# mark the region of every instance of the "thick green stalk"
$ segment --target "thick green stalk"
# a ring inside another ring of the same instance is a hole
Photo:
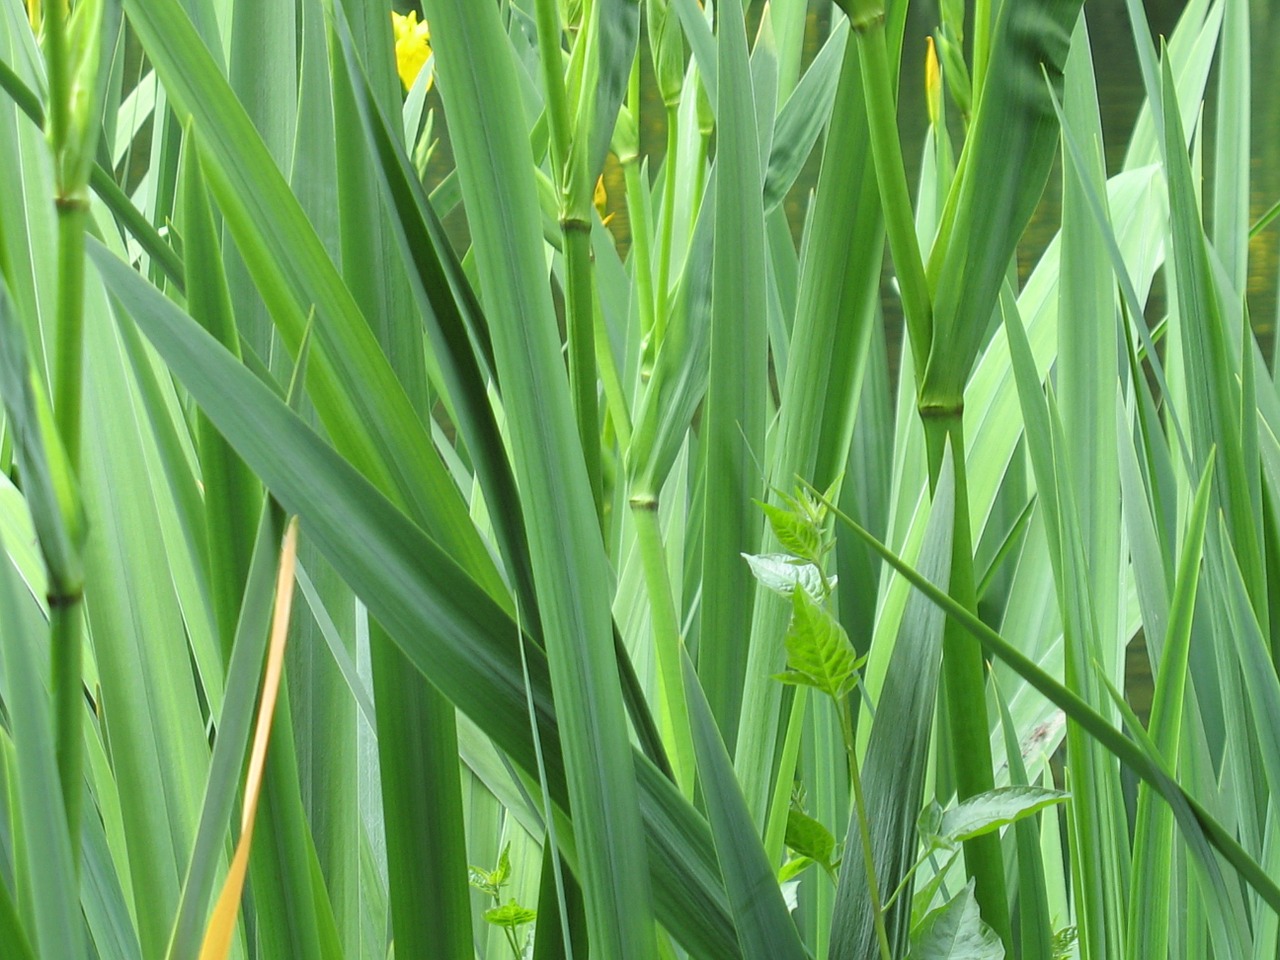
[[[566,321],[568,344],[570,389],[577,426],[597,514],[601,514],[603,504],[601,470],[601,445],[598,413],[593,259],[590,247],[590,221],[567,216],[561,219],[567,279]]]
[[[658,668],[658,693],[664,740],[670,755],[677,783],[686,798],[692,799],[696,765],[687,703],[683,685],[679,621],[669,578],[666,552],[662,541],[656,496],[639,495],[631,498],[631,508],[650,604],[650,618]]]
[[[961,623],[949,617],[943,633],[943,677],[957,793],[961,800],[994,789],[985,689],[985,665],[981,645]],[[977,609],[971,542],[972,538],[968,506],[967,473],[964,459],[963,408],[959,401],[947,408],[920,408],[928,451],[931,489],[936,485],[948,439],[954,452],[956,495],[950,592],[953,599],[971,613]],[[1012,938],[999,836],[994,832],[964,843],[966,870],[975,881],[975,894],[983,919],[993,928],[1010,951]]]
[[[574,134],[585,132],[572,130],[563,72],[562,29],[557,0],[538,0],[536,10],[539,56],[546,100],[553,174],[558,193],[566,277],[566,321],[568,341],[570,386],[573,408],[598,516],[603,506],[594,332],[594,284],[590,237],[591,188],[579,150],[575,153]]]
[[[81,417],[83,385],[83,344],[84,230],[87,219],[87,199],[81,192],[57,197],[58,250],[57,345],[54,381],[54,407],[57,429],[73,472],[78,472],[80,457]]]
[[[55,707],[56,753],[73,859],[79,869],[83,753],[82,715],[84,707],[82,684],[82,583],[79,578],[67,578],[65,571],[49,569],[49,597],[51,632],[51,673]],[[57,303],[57,347],[54,387],[56,425],[72,476],[79,474],[81,430],[83,347],[84,228],[87,215],[87,198],[79,192],[69,196],[59,196],[57,203],[59,284]]]
[[[558,188],[563,190],[565,173],[571,136],[569,112],[563,73],[562,30],[558,0],[536,0],[536,18],[539,58],[543,82],[553,174]]]
[[[67,143],[71,119],[70,87],[71,83],[68,41],[67,6],[62,2],[56,0],[47,5],[44,11],[44,31],[43,48],[45,54],[49,101],[47,132],[55,155],[55,162],[60,159],[58,155]]]
[[[887,235],[897,276],[913,356],[917,366],[917,379],[921,381],[932,335],[932,311],[927,280],[916,234],[913,212],[898,131],[893,76],[888,55],[884,17],[880,16],[861,26],[855,27],[871,143]]]
[[[882,11],[871,11],[853,23],[858,44],[871,141],[887,234],[897,274],[918,380],[923,381],[923,366],[929,356],[933,333],[929,289],[919,248],[902,157]],[[984,665],[979,644],[951,620],[944,633],[944,679],[958,790],[962,799],[994,788],[986,713]],[[936,485],[948,436],[956,453],[956,508],[951,583],[952,596],[968,610],[977,610],[963,443],[963,403],[959,397],[951,406],[921,408],[928,447],[931,486]],[[976,882],[976,896],[984,918],[996,931],[1008,948],[1012,941],[999,839],[992,834],[965,843],[966,867]]]

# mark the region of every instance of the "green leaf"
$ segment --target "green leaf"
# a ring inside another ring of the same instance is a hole
[[[739,554],[757,549],[764,523],[750,501],[765,491],[759,460],[764,455],[769,397],[765,231],[762,191],[760,143],[743,11],[733,3],[717,7],[718,85],[714,229],[717,239],[713,252],[709,376],[700,437],[704,463],[702,572],[698,659],[699,675],[721,730],[736,731],[746,665],[741,655],[741,639],[750,633],[755,585]]]
[[[743,553],[752,573],[759,584],[783,597],[790,597],[798,586],[816,600],[824,595],[824,579],[819,568],[812,563],[800,561],[788,554],[755,555]],[[836,577],[829,577],[825,582],[827,587],[835,587]]]
[[[0,283],[0,393],[16,443],[17,461],[23,477],[23,492],[28,504],[40,548],[50,579],[50,592],[78,592],[83,578],[81,551],[84,543],[86,523],[76,480],[58,436],[46,393],[29,362],[24,334],[6,284]]]
[[[823,606],[812,598],[806,590],[792,592],[793,618],[785,639],[788,670],[776,677],[785,683],[811,686],[835,699],[845,696],[856,687],[859,660],[844,628]]]
[[[810,518],[803,515],[793,502],[786,507],[757,501],[768,519],[771,528],[780,545],[794,556],[811,561],[818,559],[821,548],[821,532]]]
[[[594,92],[595,101],[591,113],[593,119],[590,138],[589,174],[594,179],[603,167],[618,113],[622,104],[633,61],[636,55],[640,31],[640,0],[602,0],[592,6],[598,54],[598,73],[593,84],[587,84],[584,89]]]
[[[785,837],[786,846],[798,855],[828,868],[832,867],[836,843],[834,836],[820,821],[793,807],[788,812]]]
[[[1002,960],[1005,955],[1004,948],[995,932],[982,922],[973,891],[973,880],[964,890],[945,905],[930,913],[922,922],[913,940],[909,960]]]
[[[778,872],[778,881],[780,885],[788,882],[815,863],[811,858],[801,856],[790,859],[782,866]]]
[[[510,854],[510,841],[503,846],[497,864],[493,870],[487,870],[480,867],[472,866],[468,868],[469,881],[471,886],[497,899],[500,898],[501,887],[509,882],[511,873]]]
[[[744,960],[804,960],[805,950],[777,882],[770,861],[751,818],[727,752],[691,662],[685,656],[683,674],[699,771],[718,858],[733,913]]]
[[[1003,787],[969,798],[958,805],[945,811],[931,831],[931,837],[953,845],[994,831],[1031,815],[1048,806],[1065,801],[1069,795],[1060,791],[1031,786]]]
[[[535,922],[537,915],[536,911],[519,905],[514,898],[502,906],[484,911],[484,917],[487,922],[495,926],[508,929],[514,929],[525,924]]]
[[[842,20],[834,29],[778,115],[764,182],[764,205],[767,213],[779,205],[794,184],[809,157],[818,137],[830,118],[848,34],[848,20]]]

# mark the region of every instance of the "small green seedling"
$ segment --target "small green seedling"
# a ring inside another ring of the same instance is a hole
[[[512,897],[504,904],[502,900],[502,887],[510,881],[511,869],[508,843],[502,849],[496,866],[491,870],[469,866],[469,878],[471,886],[493,898],[496,906],[484,912],[485,921],[502,929],[515,959],[520,960],[524,954],[518,932],[520,928],[536,921],[536,911],[521,905]]]

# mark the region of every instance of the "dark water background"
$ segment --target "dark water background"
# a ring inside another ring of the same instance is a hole
[[[1108,173],[1118,173],[1137,115],[1145,97],[1124,0],[1089,0],[1085,4],[1096,74]],[[1250,0],[1252,32],[1252,69],[1251,220],[1256,220],[1280,198],[1280,31],[1280,1]],[[924,39],[940,21],[937,0],[914,0],[908,16],[899,97],[899,116],[909,180],[916,182],[927,121],[923,90]],[[1252,322],[1268,357],[1277,316],[1277,283],[1280,278],[1280,221],[1275,222],[1250,243],[1248,294]],[[1024,277],[1058,229],[1062,171],[1056,166],[1036,215],[1026,232],[1018,253]],[[643,88],[648,95],[641,109],[641,147],[650,159],[650,171],[658,171],[666,140],[664,108],[652,85],[647,50],[642,58]],[[624,255],[630,241],[622,173],[611,157],[605,173],[612,230]],[[817,186],[820,144],[784,204],[797,241],[811,191]],[[804,55],[805,68],[827,38],[832,18],[832,0],[810,0]],[[1148,19],[1154,38],[1171,34],[1187,0],[1145,0]],[[1204,119],[1209,137],[1213,130],[1213,75]],[[1162,309],[1161,285],[1156,283],[1152,307],[1157,316]],[[894,325],[896,303],[885,302],[887,319]]]

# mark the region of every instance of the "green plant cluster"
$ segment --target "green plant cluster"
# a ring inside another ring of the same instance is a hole
[[[1106,153],[1084,0],[940,0],[930,39],[909,35],[907,0],[425,0],[408,19],[357,0],[10,0],[0,10],[0,955],[5,960],[559,960],[1154,960],[1258,960],[1280,954],[1280,389],[1250,321],[1251,239],[1274,227],[1276,212],[1251,209],[1251,31],[1269,14],[1266,0],[1188,0],[1175,30],[1157,48],[1139,0],[1124,0],[1145,100],[1123,152]],[[1062,205],[1053,240],[1027,257],[1027,227],[1056,177]],[[899,107],[899,77],[925,76],[925,115]],[[918,181],[908,179],[902,127],[925,129]],[[1151,708],[1134,713],[1132,659],[1150,668]],[[810,57],[811,7],[827,14]]]

